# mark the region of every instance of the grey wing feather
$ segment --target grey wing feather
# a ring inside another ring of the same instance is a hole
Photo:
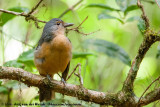
[[[52,34],[48,34],[44,32],[41,37],[38,43],[38,47],[37,45],[36,49],[40,46],[41,46],[43,42],[50,42],[53,38],[54,36]]]

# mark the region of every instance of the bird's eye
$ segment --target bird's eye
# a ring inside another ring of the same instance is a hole
[[[59,25],[60,25],[61,21],[57,21],[56,24]]]
[[[57,23],[57,25],[60,25],[60,23]]]

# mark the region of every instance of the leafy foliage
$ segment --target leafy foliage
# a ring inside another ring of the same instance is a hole
[[[74,59],[79,58],[86,58],[88,56],[93,56],[94,54],[95,53],[85,52],[74,52],[71,54],[73,54],[72,58]]]
[[[116,9],[106,5],[102,4],[91,4],[86,7],[95,7],[104,9],[112,11],[121,11],[118,9]]]
[[[34,49],[30,49],[30,50],[24,52],[16,59],[18,60],[14,60],[6,62],[3,66],[4,66],[12,67],[23,68],[29,71],[33,72],[33,70],[35,67],[33,60],[34,58]],[[72,57],[73,59],[80,58],[87,58],[85,57],[90,56],[93,55],[91,56],[95,55],[93,53],[85,52],[73,52],[72,54],[73,56]]]
[[[125,15],[126,15],[131,11],[138,9],[138,6],[136,5],[133,5],[129,6],[125,9],[124,14]]]
[[[131,22],[136,20],[137,21],[141,18],[138,16],[132,16],[134,17],[130,17],[125,21],[127,22]]]
[[[23,64],[18,62],[16,61],[18,60],[12,60],[10,61],[9,61],[5,63],[4,64],[3,66],[9,67],[13,67],[22,68],[23,66]]]
[[[4,86],[0,86],[0,93],[7,94],[8,93],[8,89]]]
[[[67,22],[71,22],[78,26],[82,21],[82,19],[89,15],[89,18],[84,22],[83,27],[84,33],[91,32],[98,29],[102,29],[100,32],[92,33],[91,35],[85,36],[76,35],[76,33],[69,33],[69,37],[72,42],[73,47],[73,54],[70,69],[70,73],[78,62],[82,64],[81,71],[84,82],[84,87],[89,89],[101,91],[108,91],[113,92],[117,91],[121,89],[122,82],[125,78],[129,70],[131,62],[129,56],[133,58],[137,52],[138,47],[142,38],[139,33],[135,33],[137,30],[137,26],[140,31],[142,34],[145,30],[145,26],[144,22],[140,17],[141,12],[135,10],[139,9],[136,4],[137,0],[109,0],[111,1],[103,0],[86,0],[83,6],[88,8],[81,8],[73,9],[73,12],[67,12],[62,19]],[[15,15],[0,12],[0,27],[6,24],[4,28],[0,29],[1,32],[6,32],[5,36],[1,35],[0,31],[0,63],[4,66],[8,66],[21,68],[33,73],[38,73],[34,65],[33,59],[34,57],[34,49],[31,49],[22,53],[17,59],[6,62],[5,61],[9,56],[4,54],[7,52],[4,48],[10,48],[12,44],[6,39],[23,38],[21,41],[24,41],[25,32],[29,33],[28,43],[34,45],[38,41],[39,37],[42,32],[42,29],[38,29],[34,27],[34,23],[27,23],[23,20],[18,20],[17,17],[14,21],[15,25],[12,25],[13,29],[10,29],[10,25],[6,23],[13,19]],[[154,72],[159,70],[158,63],[159,65],[160,52],[158,47],[157,59],[153,60],[150,60],[156,57],[149,54],[145,57],[153,57],[145,61],[149,64],[144,63],[145,59],[142,62],[142,72],[138,73],[138,77],[135,83],[135,92],[139,97],[144,91],[145,87],[149,85],[152,80],[151,77],[156,79],[160,72]],[[68,8],[68,3],[70,8],[73,1],[60,0],[56,0],[56,2],[46,1],[48,2],[43,1],[39,8],[36,9],[34,16],[41,20],[47,21],[53,17],[57,17],[64,11]],[[152,27],[157,27],[158,30],[160,22],[158,18],[160,16],[159,11],[156,5],[154,0],[143,0],[142,2],[144,5],[146,13],[151,10],[147,16],[149,16]],[[10,1],[5,8],[9,8],[8,10],[18,12],[27,12],[33,8],[33,1],[14,2],[15,7],[11,8],[13,6]],[[92,105],[86,102],[69,97],[68,96],[57,98],[62,95],[56,93],[56,99],[52,102],[57,103],[79,103],[86,107],[90,106],[99,107],[99,105]],[[0,94],[8,94],[8,89],[13,87],[13,90],[17,90],[19,87],[19,82],[8,80],[10,81],[2,83],[0,80]],[[34,97],[30,97],[25,96],[25,93],[21,93],[24,99],[25,104],[26,99],[31,102],[38,102],[38,94]],[[78,77],[72,76],[67,82],[72,84],[79,85]],[[124,63],[124,64],[117,62],[113,63],[113,61],[105,61],[104,55],[108,55],[106,56],[117,59]],[[95,39],[89,39],[84,42],[85,46],[81,48],[82,40],[86,39],[90,37]],[[107,25],[104,19],[109,20],[111,19],[117,21],[116,26],[111,21],[107,21]],[[125,46],[125,49],[122,48],[116,44],[113,44],[118,41],[119,45]],[[100,23],[103,21],[99,21],[95,18],[96,13],[99,20],[103,19],[104,23]],[[15,93],[11,93],[11,98],[17,97]],[[23,45],[22,47],[25,51],[28,47]],[[42,23],[37,23],[42,27],[45,25]],[[6,0],[1,1],[3,7],[3,3],[5,4]],[[33,27],[30,29],[32,30],[28,29],[29,24]],[[9,33],[13,36],[13,38],[6,34]],[[154,51],[154,45],[150,50]],[[18,29],[17,25],[23,26]],[[106,40],[96,39],[98,38],[103,38]],[[103,55],[96,55],[100,53],[105,54]],[[150,75],[144,78],[141,78],[146,75]],[[146,6],[145,4],[147,3],[152,3]],[[27,6],[27,8],[20,7],[22,6]],[[107,40],[112,40],[112,42],[105,41]],[[127,47],[128,52],[124,51]],[[116,4],[114,6],[108,3]],[[91,52],[87,52],[89,50],[94,50]],[[2,52],[5,57],[3,61],[3,57]],[[147,69],[148,66],[153,69]],[[94,11],[89,11],[94,8]],[[151,4],[155,4],[153,7]],[[1,51],[3,47],[4,51]],[[18,98],[16,101],[20,101]],[[146,72],[147,70],[151,73]],[[82,5],[80,3],[79,7]],[[13,45],[17,48],[15,44]],[[0,100],[5,98],[0,98]],[[149,7],[149,10],[146,8]],[[135,26],[133,25],[138,24]],[[94,51],[98,53],[93,52]]]
[[[138,20],[138,25],[137,23],[138,28],[142,34],[144,32],[146,28],[144,20],[141,18]]]
[[[118,6],[120,7],[121,11],[126,11],[126,9],[132,5],[136,5],[136,1],[138,0],[115,0]]]
[[[109,15],[109,13],[110,12],[106,11],[109,12],[107,13],[104,12],[98,15],[98,19],[115,19],[122,23],[123,25],[125,21],[126,20],[124,20],[127,14],[132,11],[138,9],[138,6],[136,4],[136,0],[116,0],[116,2],[120,9],[116,9],[112,7],[102,4],[91,4],[86,7],[93,7],[100,8],[111,11],[114,12],[119,12],[117,13],[122,12],[124,13],[124,17],[119,16],[121,17],[120,18],[118,17]],[[131,19],[130,21],[132,21]]]
[[[2,85],[2,81],[0,81],[0,93],[8,94],[6,93],[8,93],[8,89],[4,86]]]
[[[115,19],[119,21],[123,24],[124,24],[123,20],[122,20],[119,18],[109,15],[105,13],[102,13],[98,15],[98,19]]]
[[[27,71],[33,72],[33,70],[35,67],[33,60],[34,56],[33,54],[34,50],[34,49],[30,49],[32,50],[29,50],[25,52],[22,53],[17,59],[18,60],[15,60],[9,61],[4,64],[4,66],[16,67],[20,68],[24,68],[25,70],[29,70]]]
[[[124,63],[130,66],[131,65],[131,61],[128,55],[122,48],[115,44],[114,43],[103,40],[97,39],[89,39],[85,41],[84,44],[85,47],[84,48],[90,49],[94,50],[98,52],[101,52],[109,56],[110,57],[117,58],[123,62]]]

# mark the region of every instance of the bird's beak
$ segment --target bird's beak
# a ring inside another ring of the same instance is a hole
[[[64,27],[67,27],[75,25],[72,23],[64,23]]]

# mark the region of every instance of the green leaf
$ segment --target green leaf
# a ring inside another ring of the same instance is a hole
[[[20,88],[20,84],[21,84],[21,88],[26,88],[27,86],[25,84],[21,83],[19,83],[19,81],[14,80],[11,80],[7,81],[4,85],[5,87],[15,89],[19,89]],[[22,80],[24,78],[19,78]]]
[[[6,87],[2,86],[0,86],[0,93],[7,94],[8,93],[8,89]]]
[[[3,66],[9,67],[13,67],[20,68],[24,65],[18,62],[16,61],[18,60],[10,60],[12,61],[5,62]]]
[[[17,15],[14,15],[6,13],[2,13],[0,16],[0,22],[1,20],[0,25],[1,26],[2,26],[10,20],[12,19]],[[10,10],[8,11],[21,12],[29,12],[29,9],[24,7],[14,7],[7,10]]]
[[[33,61],[34,57],[34,49],[30,49],[32,50],[29,50],[25,52],[22,53],[17,59],[18,60],[14,60],[6,62],[3,66],[8,66],[13,67],[22,68],[28,71],[33,71],[33,69],[35,66]]]
[[[131,66],[131,61],[128,55],[122,48],[115,44],[104,40],[98,39],[89,39],[85,41],[83,47],[84,45],[84,48],[90,49],[94,50],[98,52],[101,52],[109,56],[110,57],[116,58],[123,62],[123,63],[128,65]]]
[[[126,0],[115,0],[117,4],[121,9],[123,11],[127,8],[127,4]]]
[[[73,59],[78,58],[86,58],[88,56],[93,56],[94,54],[95,53],[85,52],[73,52],[72,54],[73,56],[72,57]]]
[[[2,81],[0,79],[0,87],[2,85]]]
[[[26,69],[24,70],[33,71],[33,69],[31,68],[35,67],[33,60],[34,58],[34,49],[30,49],[32,50],[29,50],[25,52],[24,52],[18,57],[17,62],[22,63],[25,65]]]
[[[86,7],[95,7],[104,9],[112,11],[121,11],[118,9],[116,9],[106,5],[102,4],[91,4]]]
[[[32,62],[34,58],[34,49],[29,50],[27,51],[22,53],[18,58],[18,62]]]
[[[122,23],[123,24],[124,24],[123,20],[120,19],[116,17],[109,15],[105,13],[102,13],[98,15],[98,19],[100,20],[101,19],[115,19]]]
[[[146,29],[145,22],[142,18],[140,18],[137,25],[139,30],[140,30],[140,31],[142,34],[145,30]]]
[[[138,16],[133,16],[129,18],[125,21],[127,22],[131,22],[137,20],[137,21],[141,18]]]
[[[133,5],[129,6],[125,9],[124,14],[124,15],[128,14],[128,12],[138,9],[138,6],[136,5]]]
[[[120,7],[121,11],[125,11],[126,9],[132,5],[136,5],[137,0],[116,0],[117,5]]]

